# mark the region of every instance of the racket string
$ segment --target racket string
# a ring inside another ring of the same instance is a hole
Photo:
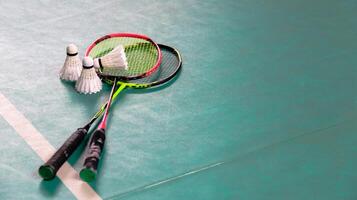
[[[128,70],[117,70],[116,74],[119,76],[133,76],[144,73],[150,70],[156,63],[159,58],[159,53],[157,48],[154,44],[149,41],[142,39],[138,38],[122,37],[114,37],[112,38],[108,38],[102,41],[95,46],[93,48],[89,55],[94,58],[96,58],[104,56],[111,52],[113,49],[119,45],[123,45],[127,59],[128,63]]]

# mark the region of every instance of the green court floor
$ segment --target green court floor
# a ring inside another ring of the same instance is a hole
[[[357,2],[353,0],[292,0],[288,1],[274,0],[189,0],[85,1],[78,3],[72,1],[21,0],[0,2],[0,93],[9,100],[54,147],[59,147],[68,136],[91,117],[109,95],[110,87],[106,86],[100,94],[87,96],[76,93],[73,84],[62,82],[58,79],[58,73],[65,58],[65,48],[68,43],[78,44],[82,57],[87,46],[97,38],[108,33],[117,32],[132,32],[146,34],[160,43],[174,46],[181,51],[184,63],[182,72],[173,84],[160,90],[140,91],[126,90],[115,104],[110,119],[104,155],[96,182],[89,184],[102,199],[139,200],[238,200],[348,200],[357,199],[357,133]],[[43,181],[37,174],[37,168],[44,162],[9,123],[0,114],[0,199],[22,199],[31,200],[54,199],[76,199],[74,195],[58,178],[49,182]],[[83,155],[78,150],[69,162],[77,171],[81,169]]]

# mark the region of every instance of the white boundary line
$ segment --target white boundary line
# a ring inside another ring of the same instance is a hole
[[[21,112],[19,112],[13,104],[0,92],[0,114],[15,130],[25,141],[38,155],[44,162],[55,152],[55,149]],[[77,199],[82,200],[99,200],[103,199],[86,183],[79,180],[79,175],[71,165],[67,161],[61,168],[58,172],[57,175],[64,184],[73,194]]]

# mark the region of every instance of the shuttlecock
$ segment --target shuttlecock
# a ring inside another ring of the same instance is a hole
[[[102,57],[94,59],[94,67],[98,69],[100,68],[103,74],[107,75],[111,75],[115,76],[116,72],[119,70],[126,70],[128,69],[128,65],[126,57],[124,50],[124,46],[120,45],[116,47],[110,52]]]
[[[75,86],[76,90],[80,93],[86,94],[90,94],[98,92],[102,89],[102,83],[95,70],[93,67],[93,59],[90,57],[84,57],[83,60],[83,68],[79,78],[78,79]]]
[[[81,73],[82,68],[81,61],[78,55],[78,50],[77,46],[73,44],[69,44],[66,49],[67,53],[67,56],[63,66],[59,73],[60,79],[68,81],[77,81]]]

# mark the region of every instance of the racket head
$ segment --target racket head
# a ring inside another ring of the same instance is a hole
[[[124,46],[124,50],[127,60],[128,66],[128,70],[122,69],[116,69],[115,71],[105,72],[105,69],[99,69],[98,71],[99,75],[103,76],[112,77],[116,77],[120,80],[130,80],[139,79],[148,76],[154,72],[160,66],[162,57],[160,48],[156,43],[147,36],[133,33],[113,33],[104,36],[98,39],[89,46],[86,51],[85,56],[91,56],[93,59],[102,57],[106,55],[112,51],[116,47],[120,45]]]
[[[162,58],[161,63],[157,70],[152,73],[148,76],[138,79],[123,81],[118,81],[118,84],[124,84],[128,87],[139,89],[157,87],[161,86],[167,83],[172,79],[178,74],[182,67],[182,59],[181,54],[178,50],[173,47],[167,45],[161,44],[157,44],[161,50]],[[103,81],[108,84],[112,85],[114,79],[111,77],[103,77]]]

